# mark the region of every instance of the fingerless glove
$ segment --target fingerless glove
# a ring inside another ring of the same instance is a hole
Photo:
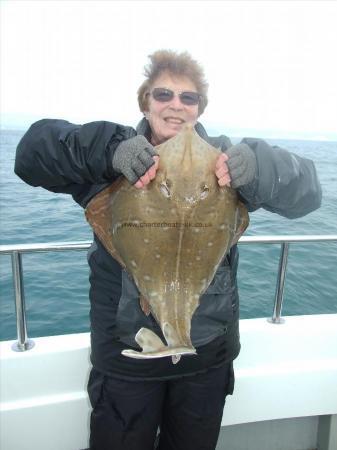
[[[247,144],[241,143],[233,146],[228,149],[226,153],[229,158],[227,161],[227,164],[229,171],[231,179],[231,187],[235,189],[248,184],[253,181],[257,173],[257,163],[255,155],[253,151]]]
[[[153,146],[149,143],[145,137],[141,135],[137,135],[120,143],[116,149],[113,156],[112,163],[113,169],[117,172],[122,173],[128,180],[132,184],[136,183],[139,178],[145,174],[145,173],[155,162],[152,157],[157,155]]]

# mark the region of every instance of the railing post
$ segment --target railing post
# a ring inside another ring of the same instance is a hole
[[[284,242],[281,246],[278,274],[276,288],[274,306],[273,315],[268,321],[275,324],[279,324],[284,323],[284,319],[281,318],[282,304],[283,306],[284,287],[286,274],[287,264],[289,249],[289,242]]]
[[[19,251],[13,251],[11,256],[12,260],[13,281],[14,285],[15,303],[16,313],[17,331],[17,335],[18,341],[12,345],[12,350],[20,352],[28,350],[34,347],[35,343],[31,340],[29,340],[27,335],[26,318],[25,300],[24,295],[24,290],[22,270],[22,259],[21,255]]]

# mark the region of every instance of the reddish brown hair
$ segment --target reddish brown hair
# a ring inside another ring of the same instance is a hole
[[[208,102],[207,94],[208,88],[208,84],[205,79],[203,69],[199,63],[191,57],[188,52],[178,53],[172,50],[159,50],[148,56],[151,62],[145,66],[144,74],[146,78],[138,90],[138,102],[141,112],[147,111],[148,107],[148,94],[154,82],[162,73],[166,71],[174,75],[187,77],[195,84],[197,91],[201,96],[198,112],[200,116],[204,111]]]

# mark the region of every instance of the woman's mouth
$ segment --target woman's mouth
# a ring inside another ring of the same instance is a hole
[[[165,120],[165,122],[170,124],[177,125],[182,125],[185,121],[182,119],[175,117],[167,117],[163,120]]]

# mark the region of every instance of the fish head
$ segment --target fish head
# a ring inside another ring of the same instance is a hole
[[[159,168],[154,183],[160,194],[175,207],[179,210],[191,210],[199,204],[211,199],[219,189],[216,179],[215,172],[215,163],[220,151],[211,146],[198,135],[193,126],[187,125],[179,134],[155,148],[160,157]]]

